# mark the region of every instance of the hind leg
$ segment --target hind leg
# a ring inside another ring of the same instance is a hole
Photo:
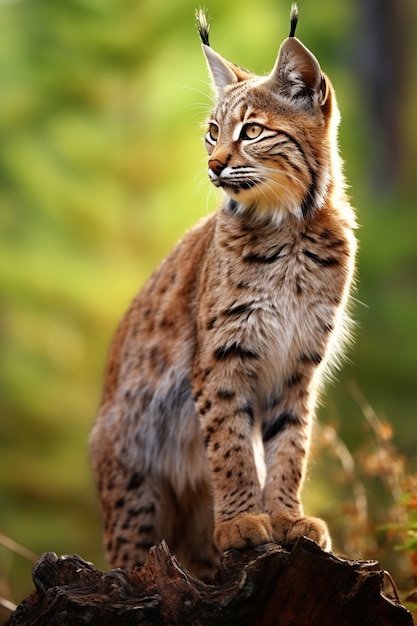
[[[213,540],[213,527],[214,523],[213,502],[210,486],[203,482],[198,488],[182,494],[181,499],[176,498],[176,508],[175,531],[170,548],[177,556],[182,565],[194,575],[208,582],[214,578],[220,563],[220,554]]]
[[[118,567],[129,570],[144,563],[151,547],[159,544],[164,538],[172,553],[176,555],[183,566],[196,576],[208,580],[214,577],[219,561],[219,554],[213,542],[213,509],[211,492],[209,485],[203,484],[197,489],[188,490],[178,498],[171,485],[162,479],[132,471],[113,456],[103,454],[98,460],[96,454],[94,466],[104,522],[104,538],[107,560],[112,567]]]
[[[95,458],[94,466],[99,494],[104,524],[104,538],[107,560],[112,567],[120,567],[126,569],[132,569],[136,566],[144,563],[150,547],[159,543],[165,538],[169,545],[172,538],[172,507],[162,484],[152,477],[130,469],[120,462],[113,456],[102,455],[100,459]]]

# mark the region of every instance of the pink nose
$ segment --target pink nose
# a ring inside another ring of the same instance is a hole
[[[208,161],[208,165],[211,170],[218,176],[219,176],[226,166],[226,164],[217,159],[212,159]]]

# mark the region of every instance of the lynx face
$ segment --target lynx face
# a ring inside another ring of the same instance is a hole
[[[306,153],[304,134],[306,114],[299,113],[300,121],[298,125],[293,115],[291,122],[287,121],[292,109],[283,102],[276,101],[276,110],[265,112],[256,107],[256,103],[271,98],[269,87],[261,84],[254,87],[246,84],[231,89],[223,96],[222,104],[210,119],[208,131],[206,135],[206,145],[209,156],[209,178],[215,186],[222,187],[231,198],[247,209],[253,209],[262,214],[270,214],[272,206],[275,213],[280,215],[286,210],[299,217],[310,210],[309,207],[315,200],[317,182],[315,174],[316,164],[311,154]],[[323,134],[323,121],[318,119],[322,127],[314,128],[313,120],[308,119],[312,143]],[[321,186],[325,186],[330,173],[321,171]],[[236,105],[242,98],[241,93],[249,90],[250,94],[240,106]]]

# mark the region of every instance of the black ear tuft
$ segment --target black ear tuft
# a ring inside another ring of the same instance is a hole
[[[208,17],[208,13],[206,9],[201,7],[196,10],[196,18],[198,31],[203,44],[209,46],[210,46],[209,40],[210,22]]]
[[[298,7],[297,3],[292,3],[290,13],[290,30],[289,37],[294,37],[298,21],[299,13]]]

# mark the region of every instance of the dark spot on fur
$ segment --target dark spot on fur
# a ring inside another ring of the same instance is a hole
[[[154,345],[151,349],[149,353],[149,360],[151,366],[158,375],[162,374],[165,368],[165,364],[164,360],[161,355],[158,347]]]
[[[142,484],[144,480],[144,476],[137,472],[133,474],[132,474],[127,485],[127,490],[135,489],[139,488]]]
[[[234,200],[230,198],[229,197],[226,207],[227,211],[233,215],[234,215],[238,212],[239,208],[239,203]]]
[[[202,408],[199,409],[200,414],[204,416],[208,410],[209,411],[211,408],[212,404],[210,400],[207,400]]]
[[[291,387],[297,385],[302,380],[303,376],[301,373],[296,371],[286,380],[286,385],[287,387]]]
[[[148,534],[154,531],[154,526],[151,524],[142,524],[144,525],[140,525],[138,529],[138,533],[141,534],[143,533]]]
[[[154,543],[150,541],[145,541],[139,541],[135,543],[135,548],[139,549],[148,550],[154,545]]]
[[[212,330],[214,327],[217,321],[217,317],[215,316],[211,318],[210,319],[208,322],[206,327],[207,329],[208,330]]]
[[[224,388],[218,390],[217,395],[219,399],[230,400],[234,398],[235,397],[235,393],[233,390]]]
[[[200,389],[198,390],[197,390],[193,398],[194,402],[197,402],[200,397],[202,396],[204,390]]]
[[[206,369],[197,375],[200,377],[201,377],[201,382],[204,383],[207,378],[210,374],[212,370],[212,368],[210,367]]]
[[[318,365],[322,362],[323,358],[323,356],[316,352],[311,352],[313,353],[306,353],[301,356],[300,361],[306,363],[312,363],[316,365]]]
[[[302,238],[305,239],[306,239],[313,243],[316,243],[316,239],[313,237],[304,232],[302,232],[301,235]]]
[[[144,505],[136,508],[137,507],[130,508],[128,511],[128,515],[132,517],[136,517],[140,515],[149,514],[154,514],[156,510],[156,506],[152,503],[148,505]]]
[[[128,543],[128,540],[124,537],[122,536],[118,536],[116,539],[116,540],[117,547],[121,547],[119,546]]]
[[[278,500],[283,504],[284,504],[285,507],[289,509],[293,509],[295,505],[287,500],[283,500],[285,499],[281,496],[278,496]]]
[[[275,437],[284,430],[292,426],[298,426],[301,424],[301,420],[297,416],[290,412],[284,412],[274,419],[262,425],[262,429],[263,439],[264,443],[266,443]]]
[[[278,260],[283,249],[285,248],[286,244],[281,245],[274,253],[268,256],[255,253],[255,252],[247,255],[243,257],[243,261],[247,263],[256,264],[271,264]]]
[[[145,412],[148,408],[153,398],[154,392],[147,388],[145,388],[140,390],[139,396],[141,403],[141,412]],[[140,415],[139,411],[138,413],[137,411],[136,419],[139,419]]]
[[[345,242],[344,241],[340,239],[336,239],[329,242],[329,247],[332,249],[340,247],[340,246],[344,245]]]
[[[252,304],[248,303],[241,303],[243,304],[235,305],[233,306],[223,312],[223,315],[228,317],[237,316],[244,315],[242,314],[248,313],[249,314],[253,312]]]
[[[311,260],[317,264],[323,267],[328,267],[332,266],[339,265],[339,260],[334,257],[320,257],[316,254],[306,249],[303,249],[303,254]]]
[[[163,330],[171,329],[175,326],[174,325],[173,321],[165,317],[163,317],[160,321],[159,327]]]
[[[231,343],[233,344],[225,345],[221,346],[215,350],[214,355],[216,359],[220,361],[225,360],[229,358],[239,358],[245,360],[258,359],[258,354],[250,349],[246,349],[236,342]]]
[[[253,407],[248,403],[243,406],[236,411],[247,415],[249,420],[249,423],[252,428],[253,425],[255,420],[254,411]],[[244,438],[244,437],[240,432],[239,434],[239,438]]]
[[[282,399],[281,395],[273,395],[268,398],[268,399],[265,404],[265,408],[267,412],[268,411],[275,409],[280,403]]]
[[[247,406],[245,411],[247,414],[249,418],[249,423],[251,427],[253,427],[255,420],[254,412],[252,407],[248,406]]]
[[[311,180],[309,188],[301,206],[303,217],[307,218],[313,214],[315,209],[316,194],[317,188],[317,177],[316,173],[308,163],[304,153],[297,141],[296,144],[304,158],[306,164],[308,168]]]

